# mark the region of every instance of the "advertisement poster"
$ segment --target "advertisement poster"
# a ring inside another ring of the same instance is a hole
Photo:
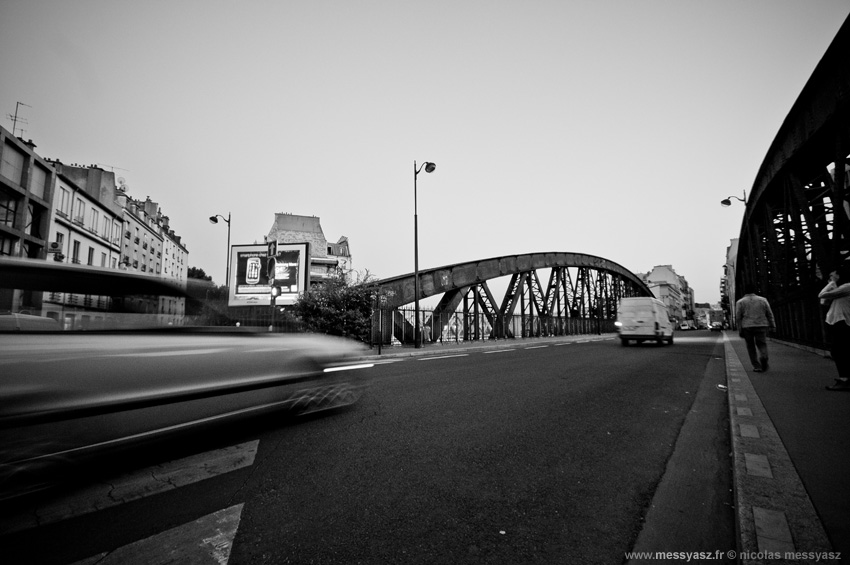
[[[231,276],[228,306],[270,306],[272,285],[280,288],[280,294],[276,300],[276,305],[286,305],[294,303],[309,285],[309,243],[297,243],[287,244],[272,242],[272,244],[236,245],[231,247]]]

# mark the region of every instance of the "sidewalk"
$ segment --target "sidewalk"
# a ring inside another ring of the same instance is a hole
[[[774,552],[841,552],[844,561],[850,561],[850,393],[827,391],[824,387],[832,383],[837,374],[834,363],[821,355],[775,341],[769,343],[770,369],[762,374],[753,372],[744,341],[732,332],[725,332],[728,395],[734,455],[735,479],[741,553]],[[761,561],[742,559],[745,564]]]

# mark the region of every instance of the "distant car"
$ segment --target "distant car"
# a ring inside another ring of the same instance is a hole
[[[679,325],[679,329],[682,330],[689,330],[690,328],[688,324],[686,323],[682,323]]]
[[[713,331],[722,331],[722,324],[718,322],[713,322],[711,325],[710,330]]]

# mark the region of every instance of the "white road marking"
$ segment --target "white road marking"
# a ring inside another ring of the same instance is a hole
[[[234,539],[238,529],[244,504],[239,504],[203,517],[197,520],[104,553],[77,562],[72,565],[163,565],[177,563],[184,565],[218,564],[224,565],[228,563]]]
[[[549,346],[547,345],[543,345],[539,346],[532,346],[524,348],[524,349],[528,350],[533,349],[537,349],[546,348]]]
[[[140,470],[118,477],[109,483],[97,483],[70,493],[35,509],[32,513],[0,519],[0,533],[10,533],[68,519],[171,490],[252,465],[257,451],[259,439],[225,448],[203,453]]]
[[[469,355],[467,354],[457,354],[455,355],[440,356],[434,357],[426,357],[418,359],[420,361],[427,361],[440,359],[444,359],[458,357],[464,357]]]
[[[209,349],[188,349],[172,351],[164,351],[148,352],[144,353],[140,352],[129,352],[105,355],[104,357],[160,357],[209,354],[222,352],[230,350],[227,348],[211,348]]]
[[[486,351],[482,352],[485,354],[502,353],[506,352],[515,351],[515,349],[501,349],[503,350],[498,350]]]
[[[375,365],[370,363],[368,364],[350,365],[334,367],[329,367],[324,369],[323,372],[327,373],[348,370],[360,369],[365,368],[370,368]]]

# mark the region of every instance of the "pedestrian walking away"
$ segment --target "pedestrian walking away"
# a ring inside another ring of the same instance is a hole
[[[758,372],[767,371],[769,364],[769,359],[767,343],[768,332],[776,329],[774,315],[767,299],[756,294],[756,286],[750,283],[745,286],[745,295],[736,302],[736,321],[740,336],[745,340],[749,357],[753,367],[753,371]]]
[[[830,304],[825,319],[831,343],[831,355],[836,364],[838,376],[834,384],[825,388],[834,391],[850,391],[850,324],[850,281],[850,265],[843,264],[830,274],[829,284],[818,294],[822,304]]]

